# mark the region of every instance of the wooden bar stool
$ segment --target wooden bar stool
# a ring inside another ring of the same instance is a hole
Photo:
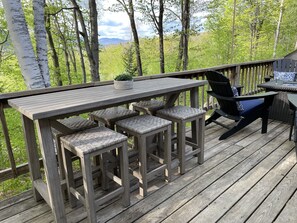
[[[198,163],[201,164],[204,162],[204,137],[205,115],[205,111],[200,109],[184,106],[177,106],[168,108],[157,111],[157,116],[171,121],[177,124],[177,149],[179,164],[178,170],[180,174],[185,174],[185,166],[186,158],[190,158],[194,155],[198,155]],[[188,138],[185,133],[186,131],[186,122],[192,122],[191,127],[192,134],[192,138]],[[186,145],[190,145],[193,149],[190,153],[186,154],[185,147],[186,149]]]
[[[88,120],[83,118],[79,116],[73,116],[73,117],[62,119],[58,119],[57,121],[59,125],[59,130],[54,127],[52,127],[52,133],[55,143],[58,160],[58,162],[60,173],[61,180],[65,180],[65,174],[63,166],[63,160],[62,155],[60,138],[65,135],[76,132],[99,126],[93,121]]]
[[[153,178],[154,174],[162,170],[164,171],[165,179],[168,183],[170,181],[171,175],[171,122],[160,118],[149,115],[141,115],[116,122],[117,131],[126,133],[130,136],[132,136],[136,139],[137,147],[139,154],[139,171],[133,171],[134,176],[139,179],[139,189],[141,197],[147,195],[147,186],[149,179]],[[146,142],[147,138],[157,134],[163,134],[164,140],[164,159],[152,153],[148,150]],[[152,170],[148,170],[147,166],[147,158],[148,156],[162,165],[160,165]]]
[[[102,123],[107,127],[113,130],[115,130],[115,124],[117,121],[136,116],[139,114],[137,112],[123,107],[113,107],[96,111],[95,111],[89,114],[91,120],[92,120],[98,123]],[[118,173],[119,172],[118,167],[118,160],[116,154],[116,149],[115,151],[114,149],[112,158],[114,158],[112,162],[114,166],[114,173]],[[128,155],[135,156],[135,154],[134,154],[130,154]]]
[[[111,107],[113,108],[109,108],[92,112],[91,114],[90,112],[90,119],[97,122],[101,122],[105,124],[105,126],[113,130],[115,129],[115,122],[119,121],[120,120],[132,117],[138,115],[138,113],[134,111],[121,107]]]
[[[79,200],[84,204],[89,218],[89,222],[97,222],[96,217],[96,206],[100,205],[122,194],[122,202],[125,207],[130,205],[129,190],[128,162],[127,149],[127,137],[105,127],[97,127],[61,137],[62,148],[63,152],[64,166],[66,174],[67,186],[71,207],[76,207],[76,201]],[[100,168],[102,172],[102,189],[106,189],[108,186],[107,177],[116,183],[119,186],[114,190],[104,195],[97,198],[97,197],[94,191],[92,171],[91,158],[99,155],[100,159]],[[73,154],[79,157],[81,162],[81,170],[83,177],[83,193],[79,192],[75,187],[73,176],[73,172],[71,158],[72,153]],[[108,163],[105,154],[116,149],[119,151],[121,176],[119,177],[115,176],[112,172],[108,171],[106,164]]]
[[[154,100],[150,100],[146,101],[142,101],[135,103],[132,104],[133,108],[134,111],[141,112],[145,114],[155,115],[157,111],[158,110],[163,109],[165,107],[165,103],[164,101]]]

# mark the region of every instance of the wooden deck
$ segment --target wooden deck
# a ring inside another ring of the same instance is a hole
[[[197,166],[194,159],[188,162],[187,173],[181,176],[175,175],[173,181],[167,185],[160,179],[150,183],[149,194],[146,198],[141,198],[136,191],[131,193],[131,206],[126,209],[122,208],[120,201],[118,200],[101,207],[97,214],[99,222],[162,222],[201,222],[205,223],[218,222],[234,223],[243,222],[262,222],[266,223],[273,222],[283,223],[292,222],[297,222],[297,174],[296,157],[294,149],[294,142],[288,141],[289,125],[274,121],[270,122],[267,134],[260,134],[261,122],[258,120],[229,139],[222,141],[218,141],[218,136],[225,130],[218,126],[212,124],[206,128],[205,153],[205,164]],[[37,203],[33,200],[31,192],[27,192],[19,196],[0,202],[0,222],[52,222],[53,220],[49,206],[44,202]],[[84,207],[79,207],[72,210],[66,202],[67,217],[69,222],[87,222]]]

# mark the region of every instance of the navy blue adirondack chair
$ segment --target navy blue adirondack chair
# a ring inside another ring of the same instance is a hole
[[[208,82],[212,90],[207,92],[210,95],[217,99],[219,104],[220,108],[216,109],[212,114],[206,121],[206,125],[211,124],[209,123],[214,122],[228,129],[224,134],[220,136],[219,140],[225,139],[229,137],[254,121],[259,118],[262,118],[262,133],[266,133],[267,131],[269,108],[271,106],[274,96],[278,93],[274,92],[268,92],[264,94],[255,95],[249,96],[234,96],[234,89],[231,87],[229,79],[221,73],[214,71],[207,71],[206,75]],[[225,125],[217,121],[217,119],[222,116],[235,121],[235,125],[231,127]]]

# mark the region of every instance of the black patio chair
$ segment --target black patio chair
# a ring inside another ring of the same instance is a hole
[[[212,90],[207,93],[215,98],[216,98],[219,104],[220,108],[215,110],[210,117],[206,121],[206,126],[212,122],[213,122],[222,126],[228,129],[224,134],[220,136],[219,140],[225,139],[229,137],[254,121],[259,118],[262,118],[262,133],[266,133],[267,131],[269,108],[271,106],[274,96],[278,94],[275,92],[268,92],[264,94],[255,95],[249,96],[237,96],[235,88],[231,87],[229,79],[221,73],[214,71],[207,71],[206,75],[208,82]],[[227,126],[215,120],[222,116],[235,121],[235,125],[232,127]]]

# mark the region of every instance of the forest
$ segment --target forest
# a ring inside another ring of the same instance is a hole
[[[44,38],[46,38],[46,52],[45,57],[48,62],[48,71],[45,71],[50,78],[50,86],[67,85],[102,80],[109,80],[119,73],[127,72],[136,75],[148,75],[185,70],[195,69],[217,65],[281,57],[295,50],[297,40],[296,23],[297,2],[293,0],[182,0],[135,0],[114,0],[115,4],[108,8],[104,7],[105,2],[92,0],[88,2],[80,0],[48,0],[42,5],[44,12]],[[26,75],[20,68],[18,58],[7,22],[9,18],[5,17],[5,5],[11,1],[4,1],[0,6],[0,92],[8,92],[27,89],[24,80]],[[128,42],[115,45],[100,46],[100,39],[98,27],[103,16],[112,12],[124,12],[131,23],[131,38]],[[21,2],[30,38],[30,42],[38,60],[36,35],[34,35],[35,20],[34,5],[39,0],[22,0]],[[148,37],[139,35],[137,28],[142,24],[150,25],[153,33]]]
[[[109,7],[105,7],[106,0],[1,0],[0,5],[0,93],[11,92],[36,88],[84,83],[95,81],[112,80],[115,75],[122,73],[127,73],[137,76],[148,75],[203,68],[218,65],[283,57],[297,48],[297,0],[143,0],[114,0],[114,4]],[[130,24],[130,41],[113,45],[101,45],[100,40],[100,22],[105,15],[111,13],[124,12]],[[11,187],[12,182],[1,183],[0,197],[31,187],[26,177],[20,178]],[[25,158],[24,144],[22,140],[21,131],[14,131],[12,138],[17,163],[23,163]],[[13,130],[21,129],[21,123],[17,114],[13,112],[6,112],[7,119],[14,120],[8,127]],[[137,29],[143,25],[150,26],[153,33],[149,36],[141,36]],[[0,157],[7,157],[4,141],[0,139]],[[8,168],[9,164],[8,160],[0,164],[0,169]],[[0,129],[0,137],[3,137]]]

